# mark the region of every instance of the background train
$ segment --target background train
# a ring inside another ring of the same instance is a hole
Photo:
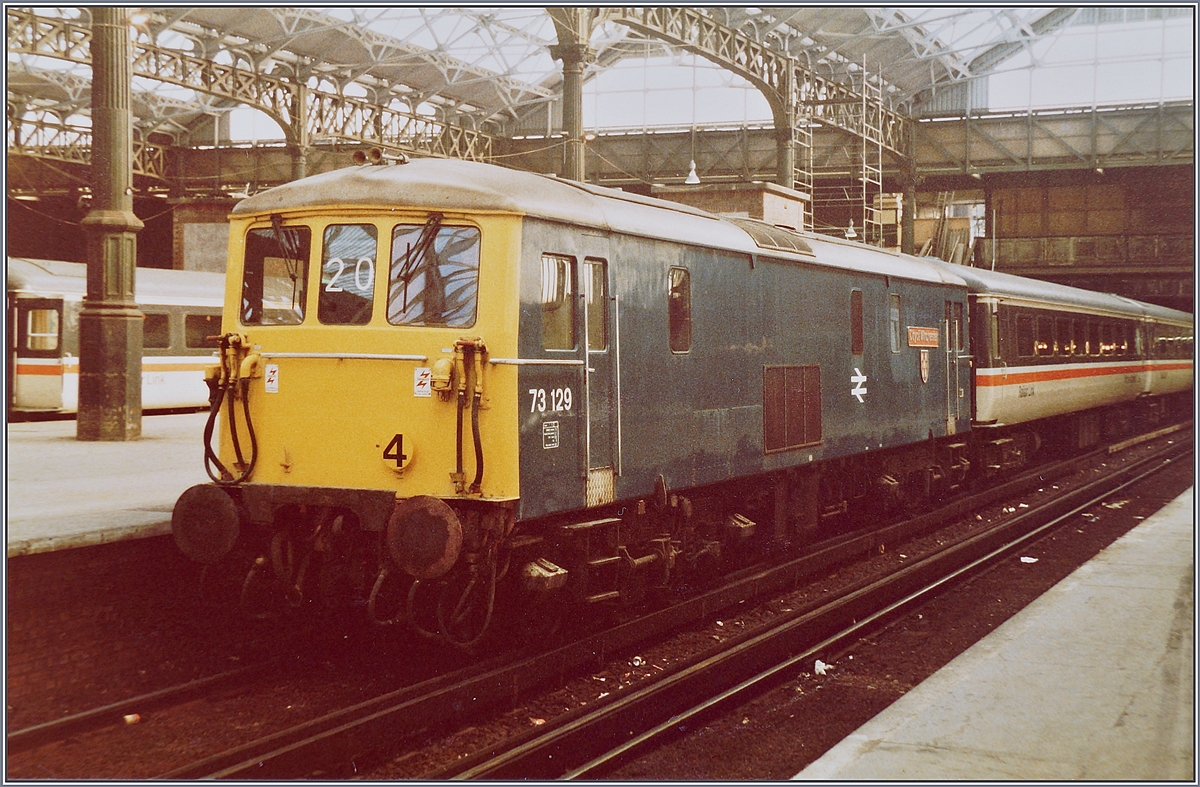
[[[851,510],[883,511],[928,502],[974,479],[1022,464],[1043,441],[1088,446],[1108,427],[1191,408],[1192,315],[1121,299],[900,254],[584,184],[462,161],[416,160],[402,164],[350,168],[305,179],[248,198],[233,212],[221,357],[210,378],[214,408],[231,420],[205,461],[215,482],[185,491],[172,518],[181,551],[203,563],[247,567],[241,603],[253,608],[263,597],[296,607],[364,607],[376,623],[407,622],[418,632],[469,647],[489,628],[499,596],[531,604],[550,597],[586,606],[639,598],[650,588],[703,579],[752,551],[802,547],[825,521]]]
[[[79,312],[86,289],[86,264],[8,257],[7,270],[8,349],[7,354],[7,401],[9,413],[75,413],[78,407],[79,357]],[[204,369],[212,364],[216,343],[205,338],[219,334],[224,291],[224,275],[213,273],[138,268],[135,282],[137,303],[145,315],[143,327],[144,340],[142,410],[208,407],[209,392],[204,380]]]

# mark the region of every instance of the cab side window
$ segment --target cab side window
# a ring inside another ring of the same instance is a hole
[[[901,295],[893,293],[889,295],[888,304],[889,302],[888,313],[890,331],[891,349],[893,353],[897,353],[901,352],[902,343],[901,328]]]
[[[669,272],[668,287],[669,345],[672,353],[685,353],[691,350],[692,343],[692,314],[690,290],[690,271],[682,268],[671,268]]]
[[[589,351],[602,351],[608,347],[607,319],[608,315],[607,265],[603,259],[587,258],[584,267],[585,273],[583,284],[586,306],[587,330],[587,345]]]
[[[550,350],[570,350],[576,347],[575,324],[575,299],[574,294],[575,258],[553,254],[543,254],[541,268],[541,318],[543,348]]]

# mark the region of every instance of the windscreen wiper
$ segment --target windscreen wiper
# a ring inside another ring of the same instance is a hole
[[[402,310],[407,312],[408,304],[407,297],[409,284],[419,271],[422,264],[432,249],[443,220],[443,214],[434,211],[429,216],[421,231],[416,243],[408,246],[400,269],[396,277],[403,283],[403,303]]]

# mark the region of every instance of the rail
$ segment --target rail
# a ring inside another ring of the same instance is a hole
[[[853,590],[810,611],[800,611],[714,655],[679,668],[600,707],[577,712],[556,725],[499,752],[459,764],[435,777],[464,779],[597,778],[633,756],[728,703],[739,702],[815,659],[845,646],[929,600],[955,584],[971,578],[1104,499],[1160,471],[1178,456],[1191,450],[1191,443],[1171,446],[1118,471],[953,544],[889,576]]]

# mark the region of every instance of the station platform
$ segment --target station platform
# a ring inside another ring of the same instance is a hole
[[[795,779],[822,781],[1059,780],[1195,781],[1194,538],[1194,489],[1190,489],[1120,539],[805,768]]]
[[[77,440],[75,420],[9,423],[7,427],[6,502],[7,557],[170,533],[171,512],[178,497],[187,487],[208,481],[203,462],[203,432],[207,412],[175,415],[143,415],[141,440],[125,442],[93,442]]]

